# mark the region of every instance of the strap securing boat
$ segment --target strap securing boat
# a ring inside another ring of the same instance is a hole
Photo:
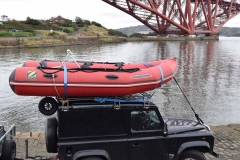
[[[148,67],[154,67],[152,65],[146,62],[143,63],[143,64]]]
[[[129,100],[127,99],[112,98],[104,97],[95,97],[94,99],[95,101],[100,103],[109,102],[119,102],[117,103],[123,102],[121,103],[128,102],[146,102],[150,100],[154,94],[155,92],[153,94],[146,96],[148,97],[144,96],[143,97]]]
[[[162,84],[164,80],[164,74],[162,69],[161,66],[158,65],[157,67],[159,68],[161,75],[161,80],[159,85],[158,88],[161,87]],[[146,62],[143,63],[143,64],[148,67],[154,67],[152,65]]]
[[[68,93],[67,82],[68,84],[67,79],[67,69],[65,64],[63,62],[64,72],[64,88],[65,94],[65,98],[68,98]]]
[[[159,68],[161,75],[161,80],[159,85],[158,88],[161,87],[162,84],[164,80],[164,74],[162,68],[158,65],[157,67]]]

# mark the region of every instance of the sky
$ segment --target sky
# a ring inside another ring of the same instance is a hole
[[[7,15],[11,19],[24,20],[28,17],[35,19],[44,19],[46,20],[52,17],[56,17],[60,15],[65,18],[69,19],[74,20],[76,16],[77,16],[85,20],[96,21],[104,26],[109,29],[116,29],[120,28],[141,25],[143,24],[141,23],[129,15],[117,9],[106,3],[101,0],[0,0],[0,15]],[[233,27],[240,27],[240,14],[226,23],[224,26]]]

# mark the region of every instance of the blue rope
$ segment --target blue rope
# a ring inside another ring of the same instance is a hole
[[[68,95],[67,82],[68,84],[67,79],[67,69],[65,64],[63,62],[64,72],[64,88],[65,94],[65,98],[68,98]]]

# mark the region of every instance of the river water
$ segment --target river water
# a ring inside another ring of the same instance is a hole
[[[10,88],[8,82],[9,75],[15,68],[20,66],[27,60],[41,60],[46,59],[62,61],[66,55],[66,50],[69,49],[74,53],[73,57],[77,60],[106,61],[131,63],[132,62],[145,62],[172,57],[176,57],[179,64],[179,70],[176,76],[178,82],[192,106],[206,124],[213,125],[217,125],[233,123],[240,123],[240,45],[240,38],[232,38],[220,37],[220,41],[193,41],[183,42],[179,41],[171,42],[133,42],[113,44],[91,45],[85,45],[48,48],[0,50],[0,121],[5,120],[12,124],[15,123],[17,127],[17,131],[25,132],[32,131],[44,131],[44,122],[47,117],[42,115],[38,110],[38,103],[42,97],[19,96],[14,94]],[[177,116],[195,119],[194,115],[186,100],[175,82],[173,80],[158,89],[151,100],[157,104],[162,115],[169,116]]]

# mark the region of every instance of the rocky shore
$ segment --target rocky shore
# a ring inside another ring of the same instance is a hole
[[[218,35],[213,35],[215,36],[201,37],[195,37],[181,36],[177,37],[159,36],[149,36],[142,38],[130,37],[98,36],[67,36],[45,37],[34,37],[12,38],[0,38],[0,49],[11,49],[32,48],[40,48],[53,47],[64,46],[77,45],[96,44],[117,43],[127,42],[142,41],[190,41],[211,40],[217,40],[219,39]]]
[[[210,127],[214,134],[215,138],[215,149],[220,155],[219,160],[239,160],[240,158],[240,124],[231,124],[227,125],[215,126],[210,126]],[[23,133],[17,132],[15,140],[16,140],[17,148],[17,158],[19,158],[28,159],[25,157],[55,157],[56,155],[57,154],[47,153],[45,143],[45,137],[44,133],[35,132],[29,133]],[[206,156],[207,160],[216,160],[218,159],[209,154],[204,155]],[[28,140],[28,156],[26,156],[26,140]]]
[[[75,45],[94,44],[114,43],[119,43],[126,42],[126,38],[116,37],[79,37],[75,36],[69,37],[64,36],[60,36],[58,37],[43,37],[45,38],[39,37],[35,37],[15,38],[0,38],[0,49],[12,49],[31,48],[42,48],[51,47],[66,46]]]

